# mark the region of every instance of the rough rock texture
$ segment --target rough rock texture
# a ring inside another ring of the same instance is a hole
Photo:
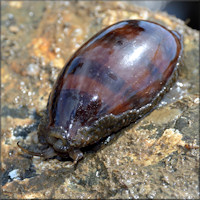
[[[1,162],[3,193],[1,198],[18,198],[23,199],[32,198],[47,199],[88,198],[148,198],[165,199],[174,198],[194,199],[199,197],[198,173],[199,169],[199,149],[188,149],[183,146],[187,143],[196,143],[199,139],[198,131],[199,119],[199,32],[188,27],[182,21],[164,13],[153,13],[146,9],[136,7],[130,3],[120,2],[64,2],[21,2],[15,1],[7,2],[3,1],[2,6],[2,28],[1,43],[2,47],[1,76],[1,112],[2,116],[1,139]],[[184,53],[183,62],[181,66],[179,79],[157,108],[150,114],[135,124],[131,125],[105,140],[97,149],[93,148],[85,152],[85,157],[77,165],[72,167],[70,161],[60,161],[56,159],[45,160],[38,157],[31,157],[23,153],[16,145],[17,141],[23,141],[29,144],[37,142],[35,137],[41,113],[45,108],[49,93],[59,71],[77,48],[98,31],[104,27],[124,19],[142,19],[155,21],[181,33],[184,37]]]

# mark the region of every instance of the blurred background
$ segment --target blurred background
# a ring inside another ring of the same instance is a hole
[[[200,30],[200,1],[171,1],[167,0],[169,1],[132,1],[130,2],[140,6],[147,7],[151,10],[156,11],[163,11],[168,13],[168,14],[176,16],[176,17],[181,19],[189,26],[194,29]]]

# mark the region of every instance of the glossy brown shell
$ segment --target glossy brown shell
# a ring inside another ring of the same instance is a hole
[[[65,155],[74,149],[78,149],[94,143],[140,118],[152,110],[162,97],[169,89],[176,78],[178,64],[182,50],[182,44],[181,37],[178,33],[171,31],[156,23],[148,21],[136,20],[128,20],[119,22],[106,28],[98,33],[82,46],[72,57],[62,70],[58,77],[56,82],[50,95],[47,107],[47,113],[40,124],[38,134],[40,143],[47,144],[52,147],[56,153]]]

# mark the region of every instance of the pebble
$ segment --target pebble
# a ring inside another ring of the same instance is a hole
[[[17,33],[19,30],[20,29],[16,26],[12,25],[9,27],[10,32],[15,33]]]

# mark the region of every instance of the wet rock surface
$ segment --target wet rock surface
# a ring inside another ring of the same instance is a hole
[[[79,198],[154,198],[158,199],[179,198],[194,199],[199,197],[199,185],[198,181],[199,163],[199,149],[187,149],[183,146],[187,143],[194,143],[198,145],[199,137],[198,133],[199,125],[199,32],[188,27],[182,21],[164,13],[153,13],[145,9],[136,7],[124,2],[37,2],[3,2],[2,4],[2,33],[1,38],[2,50],[1,73],[1,110],[2,114],[1,141],[2,198],[18,198],[22,199],[33,198],[52,198],[56,199]],[[46,106],[47,100],[53,84],[60,70],[73,53],[89,38],[104,27],[124,19],[142,19],[155,21],[181,33],[184,37],[184,54],[179,77],[176,83],[155,110],[138,122],[107,138],[95,147],[87,149],[84,158],[75,166],[71,166],[71,162],[57,159],[44,160],[43,158],[28,156],[17,147],[17,141],[23,141],[29,144],[37,142],[36,134],[39,121]]]

